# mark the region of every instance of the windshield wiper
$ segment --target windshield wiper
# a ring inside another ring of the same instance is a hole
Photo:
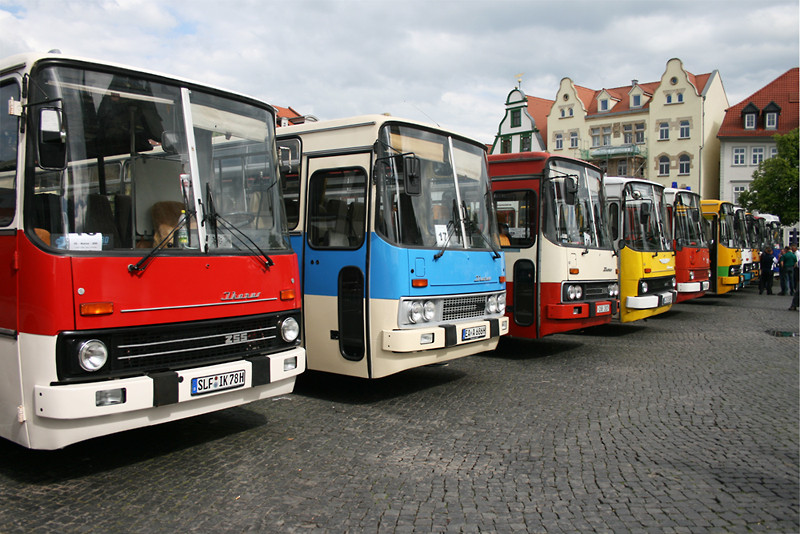
[[[250,251],[256,254],[252,257],[257,261],[267,270],[274,265],[273,261],[253,240],[237,227],[216,212],[211,191],[210,184],[206,184],[206,192],[208,208],[209,208],[205,218],[213,228],[215,241],[218,239],[218,225],[227,230],[234,236]]]
[[[477,234],[486,245],[492,250],[493,254],[493,259],[499,259],[501,256],[500,252],[496,249],[492,242],[486,238],[478,228],[474,221],[468,219],[466,222],[468,232],[471,236]]]
[[[173,238],[176,232],[187,225],[190,215],[185,214],[170,231],[147,255],[143,257],[135,264],[128,264],[128,271],[132,273],[137,272],[142,272],[146,269],[150,262],[160,250],[164,249]]]
[[[447,232],[446,239],[441,248],[433,257],[434,261],[438,260],[444,253],[447,247],[452,236],[455,232],[455,225],[452,219],[447,222]]]

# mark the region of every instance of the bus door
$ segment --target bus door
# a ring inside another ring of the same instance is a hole
[[[719,276],[718,260],[719,254],[719,238],[720,234],[719,223],[719,218],[715,215],[710,219],[705,219],[708,221],[710,230],[708,237],[709,249],[709,257],[711,269],[710,284],[710,288],[712,292],[717,293]]]
[[[319,157],[309,157],[307,172],[308,177],[306,223],[306,233],[303,247],[304,327],[308,365],[309,369],[365,377],[369,376],[366,336],[366,286],[367,242],[365,238],[367,226],[366,194],[371,157],[369,153]]]

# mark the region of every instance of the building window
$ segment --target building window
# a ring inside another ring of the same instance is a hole
[[[560,115],[562,118],[565,117],[565,109],[563,108],[561,108],[560,113]]]
[[[633,125],[629,124],[625,124],[627,125],[623,125],[623,140],[624,144],[633,144]]]
[[[617,175],[620,176],[627,176],[627,160],[623,159],[624,160],[619,160],[617,163]]]
[[[771,148],[770,146],[770,153],[769,157],[772,158],[777,156],[778,150],[776,146],[772,146]]]
[[[645,142],[644,136],[645,136],[645,123],[636,123],[635,126],[635,143],[640,144]]]
[[[751,154],[752,155],[751,160],[751,165],[759,165],[763,161],[764,157],[764,147],[753,147]]]
[[[571,107],[569,108],[568,109],[568,114],[571,118],[573,115],[573,108]]]
[[[666,122],[661,122],[659,125],[659,139],[662,140],[669,140],[669,124]]]
[[[602,111],[607,111],[608,109],[608,100],[606,99],[603,99],[599,100],[599,110]]]
[[[601,129],[599,128],[591,128],[590,133],[591,133],[592,141],[592,147],[597,147],[601,145]]]
[[[678,103],[682,103],[683,101],[683,94],[682,92],[678,92],[677,95],[677,101]]]
[[[576,132],[571,132],[570,135],[570,147],[573,148],[578,148],[578,133]]]
[[[686,139],[690,137],[690,124],[688,120],[685,120],[680,122],[680,138],[682,139]]]
[[[503,138],[501,141],[501,153],[510,153],[511,151],[511,139],[509,138]]]
[[[746,190],[746,186],[734,186],[733,189],[733,203],[737,205],[739,196],[742,192]]]
[[[641,107],[641,95],[633,95],[632,100],[632,107],[636,108]]]
[[[555,135],[555,150],[561,150],[563,147],[563,135],[560,133],[556,134]]]
[[[521,135],[520,150],[522,152],[527,152],[531,151],[532,143],[532,134],[528,133],[530,134],[525,134]]]
[[[745,165],[746,149],[743,147],[733,147],[733,166],[741,166]]]
[[[610,146],[611,144],[611,127],[609,126],[603,128],[603,146]]]
[[[668,156],[661,156],[659,159],[659,176],[668,176],[670,169],[670,160]]]
[[[688,175],[690,172],[690,157],[684,154],[680,156],[679,161],[679,175]]]
[[[673,94],[670,93],[666,94],[666,102],[667,104],[671,104],[672,102],[672,95]]]
[[[765,129],[777,129],[777,113],[771,112],[766,114],[765,123]]]
[[[756,125],[756,114],[752,113],[747,113],[749,114],[745,114],[745,129],[755,129]]]
[[[511,126],[512,128],[521,126],[521,110],[517,109],[511,111]]]

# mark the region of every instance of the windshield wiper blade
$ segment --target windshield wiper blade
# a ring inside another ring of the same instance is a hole
[[[164,249],[173,238],[176,232],[187,225],[188,215],[185,214],[170,231],[148,254],[143,257],[135,264],[128,264],[128,271],[132,273],[137,272],[143,272],[158,252]]]
[[[433,257],[434,261],[438,260],[444,253],[447,247],[452,236],[455,232],[455,225],[452,219],[447,222],[447,234],[446,239],[440,250]]]
[[[206,184],[206,190],[208,209],[205,219],[213,228],[215,240],[218,240],[218,225],[229,231],[233,235],[250,251],[257,254],[253,257],[267,270],[274,265],[273,260],[248,236],[237,227],[228,221],[218,213],[215,208],[211,191],[210,184]]]
[[[495,247],[491,240],[487,239],[484,235],[477,227],[473,220],[466,220],[467,230],[470,236],[477,234],[486,245],[492,250],[493,254],[493,259],[499,259],[501,256],[500,252]]]

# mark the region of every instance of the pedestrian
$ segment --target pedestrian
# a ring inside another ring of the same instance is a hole
[[[794,277],[794,269],[797,262],[797,258],[789,246],[785,246],[783,254],[779,257],[781,293],[780,291],[779,295],[786,295],[788,290],[791,295],[794,295],[795,290]]]
[[[759,280],[759,295],[766,291],[767,295],[772,295],[772,289],[774,276],[773,267],[774,260],[772,247],[767,246],[761,255],[760,264],[762,275]]]

